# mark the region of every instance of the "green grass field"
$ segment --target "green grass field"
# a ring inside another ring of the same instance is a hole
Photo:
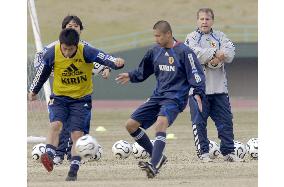
[[[138,161],[132,157],[124,160],[118,160],[112,155],[111,148],[114,142],[122,139],[132,143],[134,142],[124,128],[124,124],[133,110],[133,108],[123,109],[118,110],[116,109],[98,109],[93,111],[90,134],[96,137],[98,141],[103,148],[103,155],[100,161],[85,164],[81,166],[78,177],[78,181],[73,183],[68,183],[64,181],[69,168],[67,160],[60,166],[55,167],[54,171],[50,174],[38,163],[32,160],[31,155],[32,144],[27,144],[27,174],[28,186],[34,186],[38,187],[45,186],[123,186],[153,186],[157,187],[161,186],[200,186],[207,187],[228,186],[233,187],[246,186],[250,187],[257,186],[258,172],[258,161],[250,160],[246,155],[246,162],[242,163],[225,163],[220,156],[212,163],[202,163],[198,160],[195,151],[191,123],[190,123],[187,109],[179,115],[174,124],[168,129],[168,133],[174,133],[177,139],[173,140],[167,140],[165,152],[169,159],[169,161],[156,178],[152,180],[148,180],[144,172],[140,171],[137,165]],[[234,129],[235,139],[245,144],[250,138],[258,136],[258,113],[256,108],[251,109],[236,109],[233,111],[234,115]],[[34,123],[37,119],[33,118],[34,115],[28,115],[28,135],[46,136],[48,121],[46,114],[42,114],[41,119],[38,123]],[[214,125],[209,120],[208,129],[208,138],[219,143]],[[108,130],[104,132],[96,132],[95,128],[99,126],[103,126]],[[154,128],[152,127],[147,131],[150,138],[154,139]]]

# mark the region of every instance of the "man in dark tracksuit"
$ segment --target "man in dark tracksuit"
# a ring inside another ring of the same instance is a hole
[[[196,119],[199,122],[193,125],[193,129],[195,142],[200,159],[202,160],[211,161],[208,154],[209,148],[209,142],[207,136],[207,120],[209,116],[215,123],[218,133],[218,137],[221,141],[220,145],[220,149],[225,161],[233,162],[241,160],[234,154],[234,141],[233,126],[231,109],[228,92],[225,64],[231,63],[235,54],[235,49],[234,45],[226,36],[223,32],[211,29],[214,21],[214,14],[212,10],[208,8],[204,8],[197,11],[197,21],[198,29],[186,36],[185,44],[195,52],[204,70],[206,78],[206,100],[203,100],[203,107],[202,118]],[[199,112],[195,110],[191,110],[191,112]]]
[[[124,84],[128,82],[141,82],[147,79],[150,75],[154,74],[157,81],[156,88],[150,98],[136,110],[126,122],[126,129],[139,145],[143,147],[151,156],[151,160],[147,162],[140,161],[138,165],[142,170],[146,171],[147,177],[153,179],[160,170],[161,166],[167,162],[167,159],[163,152],[166,142],[166,129],[172,125],[179,113],[183,111],[187,104],[189,89],[192,89],[193,94],[199,104],[192,106],[193,107],[197,107],[201,105],[201,98],[203,98],[205,89],[205,77],[201,66],[194,52],[182,43],[175,40],[172,35],[172,31],[169,23],[165,21],[158,21],[153,28],[157,45],[152,48],[147,52],[136,70],[126,73],[119,74],[117,78],[117,82]],[[156,136],[154,146],[144,131],[153,125],[156,125]]]

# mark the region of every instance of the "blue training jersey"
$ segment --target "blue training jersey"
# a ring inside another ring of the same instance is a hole
[[[36,94],[39,92],[43,85],[50,75],[54,66],[55,60],[56,62],[55,50],[55,46],[52,47],[47,49],[46,53],[44,54],[42,62],[38,68],[37,71],[36,75],[30,87],[30,91],[36,93]],[[114,69],[119,69],[123,68],[123,66],[119,68],[113,63],[116,61],[116,58],[97,49],[81,43],[77,44],[81,46],[82,46],[82,58],[84,59],[84,63],[92,63],[96,62],[103,65],[108,66]],[[70,60],[74,60],[74,62],[78,63],[78,59],[68,58]],[[80,52],[79,47],[75,55],[75,57],[78,52]],[[77,81],[72,81],[75,82]]]
[[[136,70],[129,72],[130,81],[134,83],[137,82],[141,82],[147,79],[150,75],[154,74],[156,78],[157,82],[156,87],[151,97],[154,98],[163,98],[172,99],[176,101],[183,108],[186,106],[188,97],[189,89],[193,90],[193,94],[203,95],[205,91],[205,78],[202,67],[199,62],[195,54],[192,50],[182,43],[178,42],[171,48],[166,48],[158,46],[159,45],[155,46],[149,50],[147,52]]]

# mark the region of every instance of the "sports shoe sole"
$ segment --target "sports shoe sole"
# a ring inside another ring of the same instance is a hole
[[[48,172],[51,172],[53,169],[53,160],[51,159],[50,158],[48,154],[46,153],[45,153],[41,155],[41,162]]]
[[[144,171],[146,171],[147,177],[149,178],[153,178],[157,175],[154,173],[153,172],[149,167],[149,166],[146,162],[140,161],[138,164],[139,167]]]

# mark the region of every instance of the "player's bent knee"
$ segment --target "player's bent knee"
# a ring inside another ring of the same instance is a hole
[[[166,132],[166,128],[167,130],[169,123],[168,125],[168,121],[166,117],[158,117],[158,119],[157,119],[155,128],[156,132]]]
[[[60,132],[62,127],[62,123],[59,121],[54,121],[56,122],[52,122],[50,127],[52,131],[59,132]]]
[[[140,126],[140,124],[136,121],[132,119],[128,119],[126,123],[126,126],[125,126],[128,132],[131,133],[135,132]]]

